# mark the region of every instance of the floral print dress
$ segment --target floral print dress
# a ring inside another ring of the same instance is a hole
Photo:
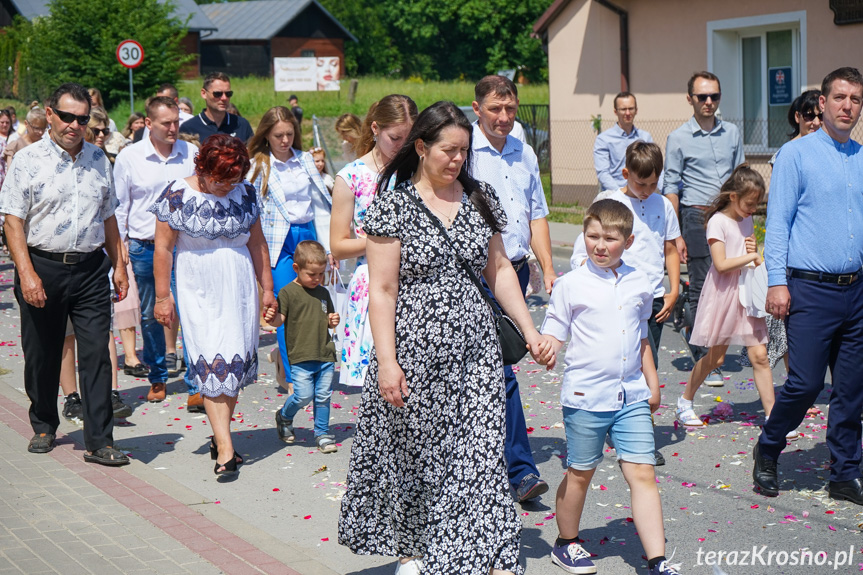
[[[395,326],[396,356],[410,390],[405,407],[397,408],[383,400],[378,387],[378,365],[374,350],[363,392],[339,522],[339,542],[356,553],[406,557],[422,556],[424,575],[488,575],[490,568],[524,573],[519,563],[520,524],[510,492],[504,455],[505,395],[502,358],[491,309],[456,260],[453,248],[432,221],[405,194],[418,194],[409,181],[380,195],[367,211],[363,227],[368,235],[397,238],[402,244]],[[494,234],[466,195],[448,234],[478,276],[487,264],[489,242]],[[491,187],[482,188],[497,219],[503,225],[506,218]]]
[[[364,255],[357,259],[357,267],[348,286],[348,299],[345,311],[344,330],[342,336],[342,362],[340,370],[340,383],[350,386],[362,386],[367,372],[373,342],[368,321],[368,269]],[[362,226],[366,212],[376,195],[378,173],[360,160],[355,160],[344,167],[338,174],[347,184],[355,198],[352,223],[352,230],[356,238],[367,237]]]

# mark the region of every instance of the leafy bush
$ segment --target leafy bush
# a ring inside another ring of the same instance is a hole
[[[19,16],[0,43],[0,66],[4,70],[0,80],[0,89],[7,90],[22,100],[36,99],[43,100],[61,83],[73,81],[88,87],[99,87],[108,107],[128,96],[128,70],[117,62],[115,50],[121,41],[132,38],[142,44],[145,54],[143,63],[133,71],[136,96],[153,94],[161,83],[178,81],[181,68],[193,60],[194,56],[184,54],[180,44],[186,33],[185,23],[172,16],[174,6],[156,0],[53,0],[49,6],[51,15],[36,18],[31,22]]]

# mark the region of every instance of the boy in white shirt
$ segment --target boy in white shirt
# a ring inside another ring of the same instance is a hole
[[[623,202],[634,214],[633,233],[636,239],[627,252],[627,264],[644,272],[654,286],[652,313],[647,325],[654,363],[658,366],[658,351],[663,325],[670,316],[679,295],[680,261],[675,242],[681,235],[679,223],[672,204],[663,195],[655,193],[663,165],[661,149],[654,143],[635,141],[627,147],[622,175],[627,185],[619,190],[600,192],[595,201],[608,198]],[[580,266],[587,258],[582,233],[575,243],[571,260],[572,270]],[[666,292],[663,281],[667,267],[670,289]]]
[[[665,540],[661,503],[654,472],[654,439],[651,414],[660,404],[659,383],[648,340],[647,321],[652,311],[654,286],[645,273],[620,261],[624,251],[633,245],[633,216],[630,208],[617,200],[605,199],[592,204],[584,220],[584,239],[588,261],[556,281],[541,332],[549,337],[556,355],[569,335],[572,339],[566,353],[561,398],[567,442],[567,471],[556,497],[556,519],[560,533],[552,549],[552,561],[571,574],[596,574],[596,568],[578,539],[580,520],[591,479],[603,457],[604,439],[608,433],[614,442],[623,474],[631,490],[633,518],[648,560],[649,575],[680,575],[665,559]]]

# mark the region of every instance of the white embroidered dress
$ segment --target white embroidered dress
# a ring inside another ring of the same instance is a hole
[[[239,390],[256,379],[258,366],[259,305],[255,272],[247,243],[250,237],[249,230],[259,216],[255,188],[245,183],[238,184],[223,198],[193,190],[183,180],[171,183],[149,210],[178,233],[175,269],[178,305],[180,312],[184,341],[191,363],[188,369],[202,395],[209,397],[224,395],[236,397]]]

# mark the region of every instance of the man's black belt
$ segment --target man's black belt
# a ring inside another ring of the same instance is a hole
[[[511,261],[512,264],[516,272],[519,272],[529,260],[529,256],[524,256],[522,259],[518,260]]]
[[[130,237],[129,239],[140,243],[149,244],[154,244],[156,240],[152,239],[142,239],[132,238]]]
[[[787,277],[834,284],[842,286],[851,284],[858,280],[860,276],[859,272],[844,274],[833,274],[822,272],[815,272],[791,268],[787,268]]]
[[[82,263],[101,252],[101,248],[88,253],[76,252],[61,253],[49,252],[40,249],[29,247],[28,249],[31,254],[47,259],[60,262],[64,264],[71,265]]]

